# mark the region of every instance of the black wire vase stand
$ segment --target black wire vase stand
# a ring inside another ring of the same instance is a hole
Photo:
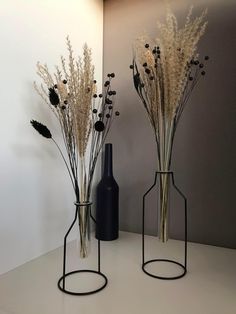
[[[97,270],[87,269],[76,270],[69,272],[66,273],[66,263],[67,257],[66,259],[67,249],[67,238],[78,218],[78,212],[80,207],[85,206],[89,206],[89,216],[96,225],[96,221],[94,218],[91,213],[91,207],[92,203],[75,203],[76,208],[75,212],[75,216],[73,221],[67,232],[64,237],[63,261],[63,274],[58,281],[58,288],[63,292],[72,295],[82,296],[89,295],[96,293],[102,290],[107,286],[108,280],[106,276],[101,272],[101,259],[100,240],[97,240]],[[74,274],[78,274],[79,273],[92,273],[97,275],[101,277],[104,281],[104,282],[100,287],[93,290],[91,290],[83,292],[77,292],[66,289],[66,278]]]
[[[143,272],[150,276],[154,278],[165,280],[172,280],[181,278],[185,276],[187,272],[187,241],[188,237],[187,232],[187,199],[180,189],[176,186],[174,179],[174,175],[172,171],[158,171],[156,172],[155,173],[155,177],[154,182],[152,185],[146,192],[143,196],[143,200],[142,221],[142,268]],[[184,201],[184,259],[183,263],[174,260],[162,258],[153,259],[145,261],[145,205],[146,197],[157,184],[158,175],[159,176],[164,174],[167,175],[171,178],[172,185],[177,192],[182,198]],[[173,276],[165,276],[157,275],[152,273],[146,269],[146,266],[153,263],[157,263],[160,262],[169,263],[173,264],[178,265],[181,270],[181,273],[177,275]]]

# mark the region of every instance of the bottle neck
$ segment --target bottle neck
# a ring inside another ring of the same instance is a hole
[[[112,144],[108,143],[110,144],[105,144],[105,152],[104,165],[103,176],[106,177],[113,177],[113,172],[112,155]]]

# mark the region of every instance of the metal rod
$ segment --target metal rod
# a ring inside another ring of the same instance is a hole
[[[69,228],[64,237],[63,261],[63,274],[58,281],[58,288],[63,292],[72,295],[81,295],[79,296],[93,294],[98,292],[105,288],[108,282],[108,280],[106,276],[101,272],[101,257],[100,240],[98,240],[98,250],[97,254],[98,254],[97,260],[98,264],[97,269],[98,267],[98,271],[92,270],[82,269],[84,270],[77,270],[67,273],[66,272],[66,264],[67,242],[67,238],[75,223],[77,219],[78,215],[79,207],[82,206],[89,206],[90,216],[92,220],[96,223],[96,221],[92,215],[91,212],[91,204],[90,202],[86,203],[81,203],[75,202],[76,207],[74,220],[73,221]],[[74,292],[66,289],[65,285],[65,281],[66,277],[74,274],[76,273],[94,273],[101,276],[104,280],[104,283],[98,288],[97,289],[85,292]],[[61,283],[62,281],[62,285],[61,287]]]
[[[188,240],[187,225],[187,199],[180,189],[175,184],[173,171],[156,171],[155,174],[155,178],[154,183],[147,191],[143,196],[143,200],[142,221],[142,270],[148,275],[152,277],[165,280],[169,280],[178,279],[184,276],[187,272],[187,244]],[[184,216],[185,214],[184,222],[185,226],[184,231],[184,264],[171,260],[167,259],[155,259],[149,260],[145,262],[145,201],[146,197],[151,190],[153,189],[156,184],[157,180],[157,175],[161,175],[162,174],[167,174],[171,176],[173,187],[184,200]],[[166,262],[173,263],[179,266],[183,269],[183,271],[180,275],[167,277],[154,275],[145,269],[145,265],[149,264],[154,262]]]

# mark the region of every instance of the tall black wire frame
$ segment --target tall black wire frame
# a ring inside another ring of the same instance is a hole
[[[174,179],[174,173],[171,171],[156,171],[155,173],[155,177],[154,182],[152,185],[146,192],[143,196],[143,200],[142,221],[142,268],[143,272],[150,276],[154,278],[165,280],[172,280],[181,278],[185,276],[187,272],[187,243],[188,239],[187,228],[187,198],[182,192],[176,185]],[[174,260],[159,258],[145,261],[145,201],[147,196],[151,191],[157,184],[157,180],[158,176],[162,174],[166,174],[170,176],[171,176],[172,184],[174,188],[182,198],[184,201],[184,226],[185,224],[184,231],[184,263],[181,263]],[[145,268],[148,264],[154,263],[157,262],[165,262],[175,264],[179,266],[182,270],[181,274],[174,276],[162,276],[156,275],[150,272]]]
[[[92,220],[96,225],[96,221],[95,219],[91,213],[91,207],[92,203],[88,202],[86,203],[75,203],[76,208],[75,212],[75,216],[73,221],[64,237],[63,261],[63,274],[58,281],[58,288],[63,292],[72,295],[82,296],[89,295],[96,293],[102,290],[107,286],[108,280],[106,276],[101,272],[101,253],[100,240],[97,240],[98,245],[97,248],[97,270],[85,269],[80,270],[76,270],[66,273],[66,262],[67,242],[67,238],[78,218],[78,215],[79,207],[84,206],[89,206],[89,215]],[[104,279],[104,282],[99,288],[92,290],[84,292],[76,292],[66,289],[66,277],[70,276],[78,273],[93,273],[100,276]]]

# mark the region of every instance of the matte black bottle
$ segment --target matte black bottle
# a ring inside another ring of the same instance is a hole
[[[112,144],[108,143],[110,144],[105,144],[105,155],[103,173],[102,178],[97,187],[96,208],[96,238],[102,240],[109,241],[114,240],[118,238],[119,231],[119,187],[115,180],[113,176],[112,153]]]

